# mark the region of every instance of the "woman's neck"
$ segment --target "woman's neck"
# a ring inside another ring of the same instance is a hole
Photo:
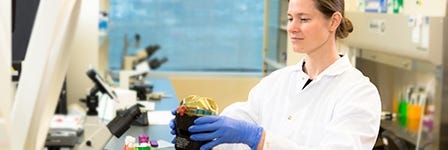
[[[335,46],[328,49],[322,49],[318,51],[314,51],[313,53],[308,53],[305,59],[305,64],[304,71],[309,75],[310,79],[314,79],[322,72],[332,64],[340,58],[340,57],[337,52],[336,48]]]

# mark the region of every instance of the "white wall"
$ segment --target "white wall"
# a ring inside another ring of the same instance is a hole
[[[72,47],[71,46],[72,51],[71,58],[67,75],[67,92],[68,104],[79,102],[79,99],[85,97],[87,90],[93,86],[92,81],[87,77],[86,73],[90,65],[98,69],[100,60],[99,59],[99,33],[98,28],[99,6],[99,1],[93,0],[82,0],[80,17],[79,15],[78,27],[75,32],[75,35]],[[97,70],[101,73],[103,73],[103,70]]]
[[[427,16],[444,16],[445,14],[447,2],[446,0],[420,0],[422,1],[422,5],[420,6],[417,5],[415,1],[416,0],[404,0],[404,6],[403,13],[406,14],[419,14]]]

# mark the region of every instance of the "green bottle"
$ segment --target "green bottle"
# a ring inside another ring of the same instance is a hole
[[[401,95],[401,96],[398,108],[398,112],[399,124],[403,127],[405,127],[407,123],[407,111],[408,103],[406,99],[405,99],[403,95]]]
[[[400,13],[403,6],[403,0],[394,0],[392,1],[393,13],[396,14]]]

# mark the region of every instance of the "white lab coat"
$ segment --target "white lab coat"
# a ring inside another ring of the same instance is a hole
[[[233,104],[227,107],[221,114],[226,116],[251,122],[262,126],[266,133],[264,145],[264,150],[303,149],[361,150],[371,150],[375,143],[379,131],[381,111],[381,105],[379,93],[374,85],[359,71],[351,65],[347,56],[343,56],[314,79],[309,85],[302,89],[309,77],[302,69],[303,61],[293,66],[286,67],[272,73],[260,81],[249,93],[248,101]],[[226,144],[215,147],[219,149],[236,149],[231,145]]]

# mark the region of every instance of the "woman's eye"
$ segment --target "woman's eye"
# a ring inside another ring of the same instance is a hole
[[[305,23],[311,20],[307,18],[303,18],[299,20],[301,21],[299,22]]]
[[[294,20],[292,18],[288,18],[288,22],[292,22]]]

